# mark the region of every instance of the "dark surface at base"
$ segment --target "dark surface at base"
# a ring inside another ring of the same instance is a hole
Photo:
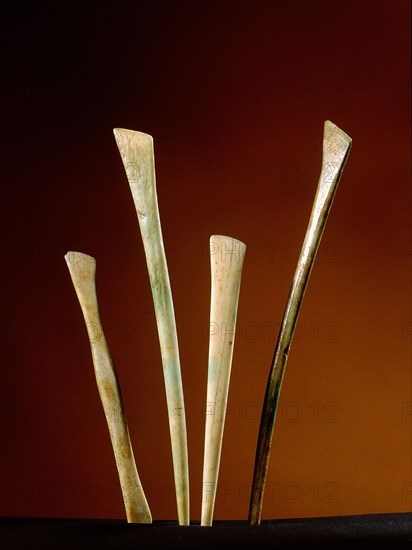
[[[47,550],[101,548],[99,549],[176,548],[211,548],[253,548],[295,548],[304,546],[308,548],[339,548],[348,547],[377,548],[382,542],[391,547],[412,547],[412,513],[383,514],[276,520],[264,521],[258,526],[249,526],[246,521],[215,521],[213,527],[200,527],[198,522],[194,522],[188,527],[181,527],[174,521],[156,521],[151,525],[128,524],[121,520],[48,519],[44,518],[0,518],[0,548],[10,550],[29,548]]]

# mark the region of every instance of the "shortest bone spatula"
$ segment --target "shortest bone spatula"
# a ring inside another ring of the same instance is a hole
[[[246,245],[240,241],[231,237],[219,235],[214,235],[210,238],[211,286],[210,328],[205,437],[203,479],[203,493],[201,515],[201,526],[212,526],[217,489],[225,421],[230,381],[241,278],[246,249]]]
[[[118,379],[104,334],[98,308],[95,280],[96,262],[94,258],[85,254],[77,252],[67,252],[65,258],[86,324],[92,355],[97,385],[107,422],[118,471],[128,523],[152,523],[151,513],[138,475],[131,443]]]

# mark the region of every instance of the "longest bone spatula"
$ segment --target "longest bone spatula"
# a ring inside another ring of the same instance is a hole
[[[122,397],[116,373],[105,337],[99,313],[95,282],[96,262],[94,258],[85,254],[77,252],[67,252],[65,258],[82,311],[86,325],[90,343],[97,385],[107,422],[119,476],[128,523],[151,523],[152,519],[150,510],[140,481],[136,466],[123,405]]]
[[[203,478],[203,492],[201,516],[201,526],[212,526],[218,478],[229,387],[235,336],[235,331],[241,278],[246,246],[243,242],[230,237],[215,235],[210,238],[211,283],[210,325],[206,418]]]
[[[324,128],[322,169],[308,227],[292,283],[281,326],[268,380],[261,418],[256,454],[253,482],[249,513],[249,523],[259,525],[261,518],[262,505],[277,407],[282,383],[294,332],[305,291],[337,188],[341,176],[351,147],[352,141],[349,136],[330,121],[325,121]]]
[[[145,252],[155,311],[162,359],[169,419],[179,525],[188,525],[190,521],[189,514],[189,485],[187,439],[184,401],[176,327],[173,303],[161,228],[156,189],[153,141],[152,136],[140,132],[123,129],[114,129],[115,137],[128,179],[136,210]]]

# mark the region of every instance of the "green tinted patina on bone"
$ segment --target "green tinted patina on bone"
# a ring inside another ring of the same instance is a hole
[[[179,525],[189,525],[189,481],[186,424],[182,381],[174,309],[161,229],[156,190],[153,141],[150,135],[129,130],[115,129],[114,133],[128,179],[136,210],[143,242],[151,287],[160,345],[164,376],[168,411]]]

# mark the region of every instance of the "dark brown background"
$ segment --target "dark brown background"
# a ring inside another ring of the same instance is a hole
[[[211,233],[230,234],[248,244],[241,289],[237,333],[215,519],[246,519],[261,405],[277,333],[314,196],[320,168],[323,122],[330,118],[353,138],[353,145],[306,294],[285,377],[274,437],[263,516],[273,518],[407,511],[412,509],[411,436],[411,250],[409,1],[241,1],[216,2],[2,2],[2,223],[3,294],[1,414],[1,515],[124,518],[124,510],[107,429],[99,401],[83,319],[63,257],[68,250],[80,250],[96,257],[101,316],[122,386],[138,468],[155,519],[177,518],[162,369],[148,277],[134,206],[111,129],[119,125],[154,135],[159,203],[177,320],[188,427],[192,520],[200,517],[207,360],[210,279],[207,245]]]

